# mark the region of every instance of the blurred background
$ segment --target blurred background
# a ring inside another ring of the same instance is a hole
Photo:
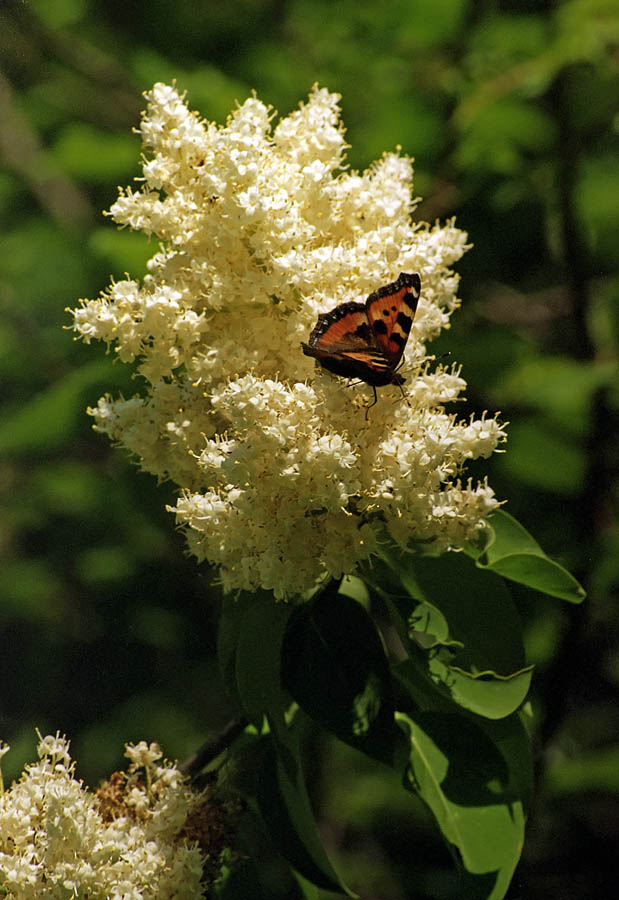
[[[80,775],[92,786],[119,765],[125,740],[158,740],[169,757],[184,758],[231,716],[213,658],[218,596],[207,571],[189,559],[165,505],[174,498],[168,485],[158,486],[92,430],[84,409],[106,391],[130,395],[140,388],[100,347],[74,343],[65,308],[104,289],[113,275],[139,277],[155,247],[140,235],[119,231],[101,215],[139,172],[141,92],[159,80],[176,80],[194,109],[219,122],[253,90],[285,116],[317,82],[341,94],[352,167],[362,168],[398,145],[415,158],[420,220],[454,216],[475,245],[460,265],[462,307],[434,348],[463,364],[470,411],[499,410],[510,423],[507,452],[470,469],[471,476],[487,475],[496,492],[545,549],[575,573],[590,594],[584,606],[574,607],[513,587],[524,624],[529,659],[536,664],[533,694],[538,785],[524,852],[509,897],[578,899],[614,894],[619,840],[619,522],[619,382],[617,378],[619,312],[619,6],[615,0],[228,0],[124,0],[0,0],[0,487],[0,737],[14,747],[2,764],[9,781],[35,753],[35,728],[70,736]],[[456,898],[451,862],[425,812],[400,790],[396,779],[349,749],[312,737],[311,782],[325,841],[344,878],[366,898]],[[295,896],[280,882],[265,897]]]

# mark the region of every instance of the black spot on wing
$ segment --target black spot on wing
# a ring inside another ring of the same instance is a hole
[[[364,322],[358,326],[354,333],[357,336],[368,343],[372,343],[372,331],[370,327],[368,322]]]
[[[417,307],[417,302],[420,294],[413,294],[412,292],[408,292],[403,295],[402,300],[409,308],[414,315]]]
[[[412,325],[412,318],[401,311],[397,315],[396,321],[406,335],[410,332]]]
[[[401,350],[405,346],[408,338],[408,334],[403,335],[399,333],[394,331],[389,337],[389,343],[393,343],[397,345]]]

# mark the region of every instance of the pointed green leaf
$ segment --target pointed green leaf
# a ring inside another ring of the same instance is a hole
[[[278,724],[282,722],[285,709],[288,703],[281,681],[281,651],[283,638],[293,607],[275,603],[267,594],[247,609],[241,620],[236,658],[236,679],[238,691],[245,715],[257,728],[261,727],[264,717],[268,716]]]
[[[320,900],[318,887],[305,878],[300,873],[296,872],[295,873],[296,880],[305,900]]]
[[[238,692],[237,675],[237,653],[241,630],[241,623],[249,607],[256,602],[256,596],[246,593],[238,595],[228,595],[224,597],[218,621],[217,640],[217,656],[220,673],[229,698],[237,703],[240,709],[242,705]]]
[[[284,765],[275,749],[275,743],[269,739],[257,784],[257,802],[272,839],[286,860],[305,877],[323,889],[354,896],[345,886],[332,866],[319,838],[305,785],[297,748],[289,744],[290,758],[293,762],[292,768],[288,760]]]
[[[308,715],[342,740],[372,757],[388,764],[392,763],[395,741],[399,735],[392,718],[394,711],[390,670],[381,642],[373,621],[361,605],[346,595],[328,590],[295,610],[285,637],[283,652],[283,677],[286,688]]]
[[[489,572],[480,571],[466,555],[450,553],[437,558],[399,554],[392,547],[384,556],[412,595],[387,598],[390,608],[398,610],[394,620],[402,637],[402,623],[406,624],[405,644],[420,677],[428,679],[432,685],[459,705],[478,714],[494,719],[509,715],[521,705],[529,689],[532,668],[524,666],[524,654],[519,617],[503,581]]]
[[[493,719],[464,712],[460,715],[468,716],[488,737],[498,748],[509,768],[509,790],[522,799],[525,807],[529,804],[533,789],[533,770],[531,746],[529,733],[523,722],[523,712],[515,713],[500,719]],[[410,696],[416,708],[422,711],[429,711],[453,714],[455,709],[450,699],[434,690],[428,682],[420,678],[413,661],[409,659],[397,664],[393,670],[404,693]]]
[[[494,743],[478,725],[464,716],[434,712],[418,712],[413,717],[397,713],[397,721],[410,737],[410,754],[405,786],[419,794],[431,810],[446,840],[457,850],[464,868],[471,874],[498,873],[507,886],[520,856],[524,835],[524,816],[522,799],[510,788],[510,771],[502,754]]]
[[[423,604],[439,611],[448,628],[448,635],[438,635],[437,641],[441,643],[457,642],[463,646],[453,663],[477,672],[494,671],[507,677],[523,667],[524,657],[520,618],[504,582],[493,573],[479,570],[464,553],[447,553],[437,558],[408,555],[400,557],[400,574],[412,597]],[[416,631],[422,630],[424,621],[423,608],[421,614],[416,610],[412,624]]]
[[[511,714],[519,708],[527,696],[531,682],[533,667],[529,666],[509,676],[498,675],[494,672],[472,673],[464,670],[457,666],[442,662],[438,655],[429,659],[429,670],[434,680],[448,687],[452,700],[460,706],[473,712],[491,719],[499,719]]]
[[[558,563],[546,556],[535,540],[517,520],[503,510],[497,510],[487,520],[489,528],[480,552],[479,548],[470,550],[471,555],[477,556],[477,565],[481,568],[489,569],[505,577],[547,594],[571,602],[580,603],[587,595],[576,579]]]

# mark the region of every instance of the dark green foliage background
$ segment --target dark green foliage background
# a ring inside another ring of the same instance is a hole
[[[96,0],[1,0],[0,21],[0,376],[3,391],[0,430],[0,737],[13,745],[3,768],[10,778],[33,753],[35,727],[70,735],[81,775],[91,784],[118,765],[125,740],[159,740],[170,757],[184,757],[232,714],[213,659],[218,592],[206,569],[185,558],[183,541],[165,507],[173,492],[140,473],[91,429],[84,408],[107,390],[129,394],[140,388],[101,348],[74,343],[65,308],[107,286],[111,274],[139,276],[155,247],[139,235],[118,231],[100,215],[138,172],[139,140],[132,133],[142,107],[141,92],[155,81],[174,79],[204,116],[219,121],[252,90],[286,115],[317,82],[341,93],[352,167],[362,167],[398,144],[415,158],[420,219],[455,216],[475,245],[460,266],[463,307],[436,345],[436,353],[452,352],[469,384],[467,411],[500,410],[510,423],[507,452],[469,470],[472,476],[484,476],[546,550],[574,572],[590,594],[583,607],[568,606],[512,586],[524,622],[528,660],[536,664],[532,696],[538,781],[524,856],[509,896],[526,900],[554,896],[569,900],[608,894],[614,889],[619,826],[618,656],[619,285],[619,62],[619,10],[614,0],[381,0],[203,0],[100,2]],[[310,778],[329,852],[350,884],[366,897],[455,898],[450,862],[426,815],[395,782],[353,751],[310,735]]]

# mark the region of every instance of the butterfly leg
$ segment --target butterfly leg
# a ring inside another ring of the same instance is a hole
[[[402,396],[402,397],[409,408],[410,408],[411,405],[408,399],[405,391],[400,383],[398,383],[398,388],[399,386]],[[396,397],[396,401],[393,402],[397,402],[397,398]]]
[[[367,422],[369,417],[369,412],[372,407],[377,404],[377,400],[378,400],[377,396],[376,387],[372,384],[374,394],[374,398],[373,402],[366,407],[365,418]]]

